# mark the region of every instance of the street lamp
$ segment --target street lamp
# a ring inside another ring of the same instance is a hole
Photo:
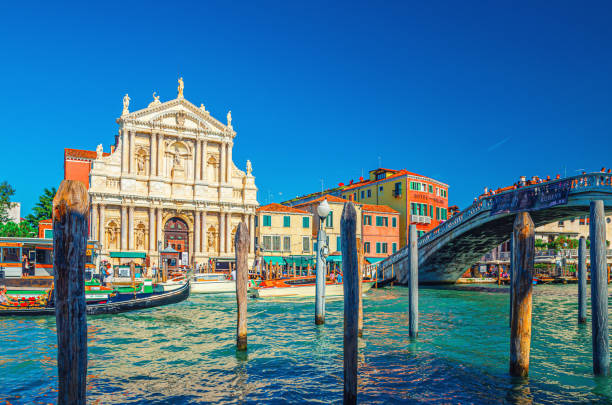
[[[325,221],[331,210],[326,198],[317,206],[317,213],[319,216],[319,227],[317,237],[316,273],[316,291],[315,314],[315,324],[319,325],[325,323],[325,298],[326,266],[325,260],[328,254],[328,249],[326,245],[327,236],[323,228],[323,222]]]

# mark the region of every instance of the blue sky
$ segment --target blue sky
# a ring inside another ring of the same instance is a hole
[[[177,77],[184,76],[186,98],[197,105],[204,103],[214,116],[223,121],[230,108],[237,135],[233,156],[238,168],[251,160],[261,203],[284,200],[311,191],[349,181],[378,166],[408,169],[450,184],[449,201],[464,208],[484,188],[511,184],[521,175],[575,174],[578,169],[596,170],[612,166],[612,36],[610,2],[434,2],[268,2],[107,2],[5,2],[0,7],[0,62],[3,158],[0,162],[1,179],[13,183],[25,217],[44,187],[57,186],[63,177],[63,151],[65,147],[92,149],[102,142],[107,150],[116,132],[124,93],[130,93],[132,110],[145,108],[155,90],[163,102],[176,97]]]

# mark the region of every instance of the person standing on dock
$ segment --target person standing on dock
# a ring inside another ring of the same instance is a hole
[[[33,274],[30,274],[30,263],[28,258],[26,254],[23,254],[22,257],[22,276],[29,276]]]

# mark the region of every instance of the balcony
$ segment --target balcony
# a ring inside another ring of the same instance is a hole
[[[431,218],[429,216],[415,215],[411,215],[411,223],[428,224],[432,223],[431,222]]]

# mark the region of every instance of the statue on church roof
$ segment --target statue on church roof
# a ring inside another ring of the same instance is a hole
[[[96,155],[97,155],[96,159],[102,159],[103,155],[103,145],[101,144],[99,144],[96,149]]]
[[[252,165],[250,160],[247,160],[246,163],[246,168],[247,176],[251,176],[252,170]]]
[[[161,103],[159,99],[161,97],[157,96],[156,97],[156,92],[154,92],[153,95],[154,100],[147,106],[150,107],[157,105],[160,105]]]
[[[199,108],[201,111],[205,113],[206,112],[207,112],[204,105],[202,103],[201,106]]]
[[[127,93],[123,98],[123,110],[122,115],[125,115],[129,113],[129,104],[131,99],[129,97]]]
[[[183,94],[184,86],[183,78],[181,76],[178,80],[178,94],[177,98],[183,98]]]
[[[227,116],[227,126],[230,128],[232,128],[232,119],[231,110],[229,110]]]

